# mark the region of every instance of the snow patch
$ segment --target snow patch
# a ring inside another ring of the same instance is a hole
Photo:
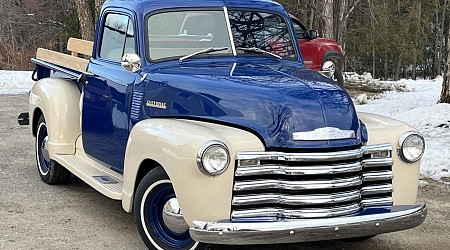
[[[31,88],[34,82],[31,78],[33,72],[29,71],[10,71],[0,70],[0,94],[20,94],[27,93]]]

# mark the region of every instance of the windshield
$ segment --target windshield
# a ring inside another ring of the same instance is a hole
[[[188,55],[203,56],[209,56],[213,55],[220,56],[233,56],[232,46],[224,11],[175,11],[173,12],[159,13],[150,16],[147,21],[148,41],[148,52],[150,60],[177,59]],[[270,56],[270,52],[285,59],[295,60],[297,57],[292,41],[292,37],[287,24],[282,17],[276,14],[257,11],[243,10],[233,10],[228,12],[233,40],[238,55],[252,56],[256,55],[261,56]],[[269,54],[261,53],[261,49],[269,53]],[[208,53],[196,53],[200,51],[208,51]],[[214,48],[227,48],[215,51]]]

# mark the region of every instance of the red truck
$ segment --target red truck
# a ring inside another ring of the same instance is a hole
[[[292,15],[290,15],[294,28],[303,58],[306,67],[313,70],[322,71],[330,71],[329,67],[334,68],[334,74],[332,78],[342,86],[344,85],[344,78],[342,73],[344,68],[345,58],[341,48],[335,40],[319,37],[319,33],[315,30],[309,30],[303,25],[299,19]]]

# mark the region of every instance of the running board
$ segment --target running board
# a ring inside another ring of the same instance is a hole
[[[116,172],[91,159],[81,151],[77,150],[77,153],[74,155],[55,155],[53,159],[62,165],[72,173],[92,187],[104,195],[112,199],[118,200],[122,200],[123,180],[123,176]]]

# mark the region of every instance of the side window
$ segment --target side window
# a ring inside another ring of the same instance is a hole
[[[100,50],[100,57],[113,61],[120,62],[123,55],[127,53],[135,53],[134,32],[133,24],[130,18],[126,16],[119,14],[107,14],[102,36],[102,42]]]
[[[305,30],[303,30],[303,29],[296,21],[292,20],[293,21],[293,25],[295,33],[296,33],[297,39],[306,39],[308,38]]]

